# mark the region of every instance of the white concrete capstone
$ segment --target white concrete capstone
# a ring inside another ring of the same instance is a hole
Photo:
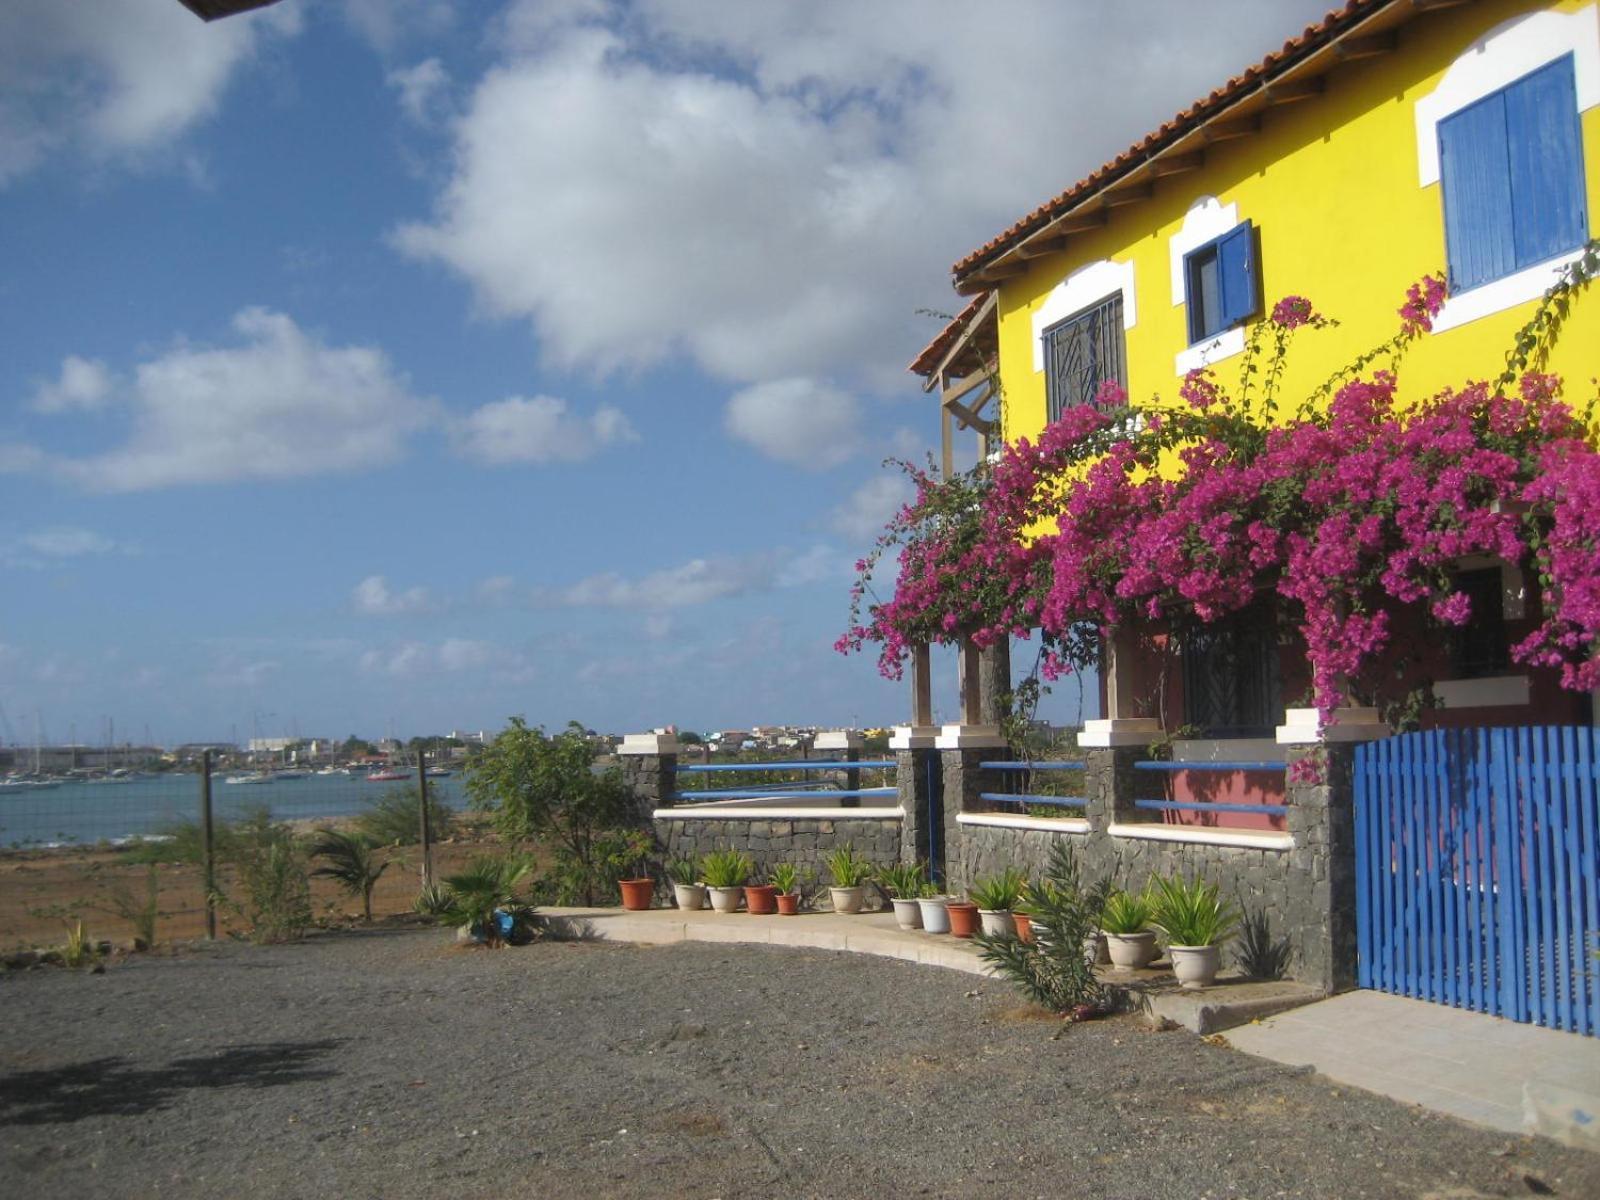
[[[1108,748],[1147,745],[1163,736],[1160,721],[1154,718],[1111,718],[1086,721],[1083,730],[1077,737],[1080,748]]]
[[[961,724],[945,724],[935,743],[935,747],[941,750],[994,748],[1007,747],[1007,742],[996,725]]]
[[[812,747],[817,750],[846,751],[852,750],[859,751],[864,747],[864,736],[857,730],[830,730],[819,732],[816,736]]]
[[[1329,724],[1323,726],[1317,708],[1291,708],[1286,710],[1285,723],[1276,728],[1276,740],[1279,745],[1308,745],[1372,741],[1391,736],[1392,731],[1381,719],[1375,707],[1342,707],[1334,710]]]
[[[894,726],[889,743],[889,749],[897,751],[902,750],[935,749],[940,730],[939,726],[927,725]]]
[[[623,740],[617,751],[618,755],[633,756],[648,756],[675,755],[679,753],[680,746],[675,734],[666,733],[661,731],[653,731],[649,733],[625,735]]]

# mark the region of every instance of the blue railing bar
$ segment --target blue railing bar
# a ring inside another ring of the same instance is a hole
[[[787,781],[763,786],[763,794],[767,792],[788,794],[793,793],[811,794],[817,790],[832,790],[814,788],[811,781]],[[680,795],[713,796],[737,796],[746,794],[752,790],[749,786],[741,787],[700,790],[692,793],[679,792]]]
[[[745,799],[765,798],[786,799],[794,797],[826,797],[830,798],[884,796],[898,795],[898,789],[893,787],[859,789],[824,789],[797,791],[784,791],[772,789],[754,790],[729,789],[725,790],[678,792],[677,797],[685,799]]]
[[[1283,761],[1138,761],[1133,764],[1136,769],[1152,771],[1284,771],[1288,766]]]
[[[1084,769],[1086,765],[1084,761],[1055,760],[1034,762],[1010,761],[1000,761],[982,762],[978,765],[983,769],[1010,771],[1043,770],[1055,770],[1059,771]]]
[[[1255,813],[1262,813],[1274,815],[1286,815],[1289,806],[1280,804],[1246,804],[1211,802],[1191,802],[1148,800],[1135,800],[1135,807],[1141,809],[1164,811],[1180,810],[1185,811]]]
[[[896,767],[898,762],[891,760],[868,760],[859,762],[843,761],[764,762],[725,764],[680,764],[676,769],[680,772],[745,772],[771,770],[887,769]]]
[[[1020,803],[1067,807],[1085,807],[1088,799],[1081,797],[1064,797],[1024,794],[980,793],[979,798],[986,801],[1006,803]]]

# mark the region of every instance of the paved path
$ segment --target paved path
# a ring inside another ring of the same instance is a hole
[[[1310,1065],[1331,1079],[1505,1131],[1541,1133],[1572,1145],[1600,1152],[1600,1039],[1583,1037],[1372,991],[1350,992],[1228,1032],[1227,1040],[1238,1049],[1291,1065]]]

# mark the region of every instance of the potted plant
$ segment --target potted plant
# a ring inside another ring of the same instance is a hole
[[[701,862],[696,856],[674,858],[667,864],[667,873],[673,884],[674,896],[678,908],[687,911],[698,911],[705,906],[707,895],[706,887],[701,881]]]
[[[960,938],[971,938],[979,931],[979,910],[977,904],[970,901],[951,898],[945,904],[949,932],[954,936]]]
[[[710,892],[713,911],[728,913],[737,911],[742,894],[743,884],[754,868],[750,858],[742,852],[730,848],[709,852],[703,859],[703,875]]]
[[[645,873],[648,861],[648,855],[629,853],[635,848],[631,845],[623,847],[623,870],[633,872],[632,876],[617,879],[624,909],[632,911],[648,910],[652,904],[654,888],[654,879]]]
[[[1145,968],[1156,956],[1157,950],[1154,932],[1151,927],[1153,913],[1151,901],[1147,893],[1135,894],[1116,889],[1107,896],[1100,913],[1100,928],[1105,935],[1112,965],[1125,969]]]
[[[1016,931],[1012,911],[1020,901],[1027,887],[1026,877],[1017,868],[1009,866],[998,874],[978,879],[969,889],[969,898],[977,905],[983,932],[993,937],[1014,935]]]
[[[776,913],[776,896],[779,889],[772,883],[757,883],[747,882],[744,886],[744,894],[747,913],[754,915],[770,915]]]
[[[793,863],[780,863],[773,867],[768,880],[776,891],[775,899],[778,915],[795,915],[799,912],[800,904],[802,898],[799,889],[799,871]]]
[[[1221,944],[1233,935],[1240,919],[1237,910],[1221,901],[1217,886],[1197,879],[1188,881],[1175,877],[1162,877],[1155,880],[1153,924],[1166,936],[1174,973],[1183,988],[1196,989],[1212,985],[1219,970]]]
[[[934,884],[930,882],[924,885],[917,898],[921,926],[926,933],[941,934],[950,932],[950,920],[947,905],[950,899],[948,895],[940,892]]]
[[[863,908],[865,896],[865,884],[872,876],[872,867],[866,859],[856,855],[850,844],[838,848],[829,856],[827,863],[831,878],[830,895],[834,911],[843,914],[859,913]]]
[[[926,882],[924,863],[900,864],[878,870],[878,882],[889,895],[898,926],[906,930],[918,929],[923,926],[918,898],[922,895]]]

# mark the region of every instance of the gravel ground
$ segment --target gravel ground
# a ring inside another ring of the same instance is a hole
[[[327,935],[290,947],[217,946],[114,963],[101,975],[46,968],[0,976],[0,1181],[17,1197],[585,1197],[972,1196],[1117,1198],[1562,1196],[1600,1198],[1600,1157],[1474,1129],[1174,1032],[1152,1033],[1131,1017],[1066,1028],[1021,1007],[1005,986],[942,970],[823,951],[697,944],[662,947],[547,943],[495,952],[455,947],[442,931],[391,930]]]

